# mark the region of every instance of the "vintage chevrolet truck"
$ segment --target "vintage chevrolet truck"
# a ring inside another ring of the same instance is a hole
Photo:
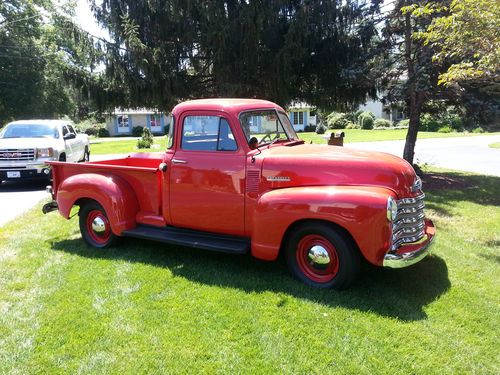
[[[45,213],[57,209],[64,218],[69,218],[72,206],[79,206],[79,224],[83,239],[92,247],[105,248],[114,244],[118,237],[133,237],[209,250],[240,254],[250,253],[257,258],[270,261],[283,254],[292,273],[303,282],[316,287],[346,288],[356,278],[362,258],[375,265],[396,268],[412,265],[425,257],[435,234],[433,223],[424,217],[424,195],[421,189],[421,181],[409,163],[390,154],[350,150],[344,147],[306,144],[298,138],[284,110],[273,102],[250,99],[205,99],[185,102],[175,106],[166,151],[161,153],[133,154],[121,159],[84,163],[50,162],[53,169],[53,184],[48,189],[54,200],[43,207]]]

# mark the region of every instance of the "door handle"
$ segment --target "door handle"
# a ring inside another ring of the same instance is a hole
[[[187,161],[179,159],[174,159],[176,158],[172,159],[172,163],[177,164],[187,164]]]

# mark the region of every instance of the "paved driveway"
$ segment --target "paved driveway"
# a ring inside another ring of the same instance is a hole
[[[23,182],[3,182],[0,186],[0,226],[11,220],[32,208],[36,204],[44,198],[48,198],[48,194],[44,191],[47,184],[45,181],[25,181]]]
[[[492,136],[477,136],[471,137],[449,138],[422,139],[417,141],[415,151],[415,159],[416,163],[421,165],[425,164],[452,169],[473,172],[488,175],[500,176],[500,149],[489,148],[488,145],[492,143],[500,142],[500,135]],[[346,144],[346,147],[351,147],[359,149],[380,151],[390,153],[402,157],[404,148],[404,141],[384,141],[382,142],[363,142]]]

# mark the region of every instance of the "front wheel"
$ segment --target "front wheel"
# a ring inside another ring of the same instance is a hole
[[[104,209],[96,202],[91,202],[81,206],[79,214],[79,224],[82,237],[88,245],[97,248],[106,248],[111,246],[117,241],[117,236],[112,232],[110,223]]]
[[[297,228],[288,239],[286,250],[286,258],[288,266],[292,274],[305,283],[314,287],[323,288],[345,289],[353,282],[359,272],[360,264],[359,251],[344,234],[325,223],[306,223]]]
[[[79,161],[81,162],[89,162],[90,160],[90,152],[87,146],[86,145],[84,152],[82,160]]]

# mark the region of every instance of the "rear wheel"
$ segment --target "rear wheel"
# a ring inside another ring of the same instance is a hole
[[[289,269],[298,279],[309,285],[320,288],[345,289],[353,282],[359,272],[360,264],[359,252],[355,245],[340,231],[325,223],[311,223],[300,225],[289,237],[286,249],[286,258]]]
[[[112,232],[109,220],[104,209],[96,202],[91,202],[81,206],[79,214],[79,224],[82,237],[88,245],[98,248],[106,248],[111,246],[117,241],[117,236]]]
[[[64,162],[66,161],[66,157],[65,153],[62,153],[59,158],[59,161]]]

